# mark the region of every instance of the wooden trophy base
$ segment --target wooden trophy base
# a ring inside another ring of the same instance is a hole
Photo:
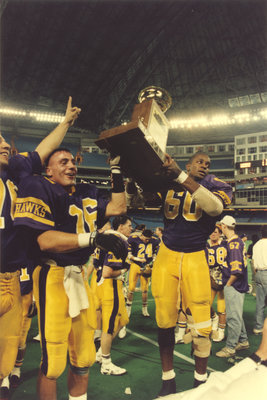
[[[164,161],[165,155],[154,140],[148,133],[146,128],[140,120],[136,120],[123,125],[101,132],[99,138],[95,143],[102,149],[107,149],[111,155],[120,155],[121,158],[120,163],[123,173],[125,177],[133,178],[140,187],[145,191],[151,191],[160,190],[168,184],[168,178],[164,174],[162,168]]]

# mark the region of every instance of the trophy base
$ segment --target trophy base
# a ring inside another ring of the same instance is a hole
[[[97,139],[95,143],[102,149],[107,149],[111,155],[120,155],[121,158],[120,163],[124,176],[130,178],[134,179],[137,184],[145,191],[159,190],[168,185],[168,178],[164,174],[162,167],[164,162],[165,155],[153,139],[148,133],[145,127],[140,120],[138,121],[133,121],[127,124],[101,132],[99,139]]]

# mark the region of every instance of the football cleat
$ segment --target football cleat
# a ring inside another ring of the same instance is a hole
[[[145,317],[150,317],[150,314],[148,312],[147,307],[143,307],[142,310],[142,315]]]
[[[126,331],[126,327],[125,326],[121,328],[118,334],[118,337],[121,339],[125,338],[127,332]]]
[[[207,380],[201,381],[200,381],[195,378],[194,380],[193,387],[194,388],[195,388],[205,383]]]
[[[126,372],[127,374],[127,370],[118,366],[117,366],[111,362],[109,363],[104,365],[102,362],[101,369],[101,374],[105,375],[109,375],[120,376],[125,374]]]
[[[102,351],[101,347],[100,347],[96,354],[96,362],[100,364],[102,363]]]
[[[10,378],[10,384],[11,388],[17,388],[21,382],[21,378],[16,375],[11,375]]]
[[[174,377],[173,379],[167,380],[162,380],[162,386],[160,391],[157,397],[160,398],[166,396],[170,394],[172,394],[176,393],[176,382]]]

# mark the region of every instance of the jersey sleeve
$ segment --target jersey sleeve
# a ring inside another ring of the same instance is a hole
[[[122,260],[121,259],[117,259],[113,254],[114,253],[108,252],[106,255],[104,262],[104,266],[107,266],[113,269],[114,270],[118,270],[123,268],[122,264]]]
[[[51,199],[44,183],[44,178],[35,177],[33,176],[23,180],[20,185],[15,210],[15,217],[14,222],[15,226],[25,226],[39,230],[49,230],[55,228],[55,221],[54,214],[51,209],[54,209],[52,199]],[[56,207],[58,210],[60,207]]]
[[[232,201],[232,189],[231,185],[228,184],[215,176],[211,174],[205,177],[200,183],[201,185],[205,187],[218,197],[223,201],[224,207],[226,207],[230,205]]]
[[[29,176],[34,174],[38,174],[40,175],[42,171],[42,165],[40,157],[38,153],[34,151],[35,152],[24,153],[20,153],[15,156],[11,157],[9,161],[9,169],[10,169],[14,179],[17,183],[22,179]]]

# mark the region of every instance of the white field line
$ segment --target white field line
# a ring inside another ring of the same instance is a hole
[[[127,328],[127,331],[134,335],[135,336],[157,347],[159,347],[158,343],[155,341],[145,336],[133,331],[132,330]],[[174,352],[173,354],[179,358],[180,358],[194,365],[195,363],[196,362],[192,359],[174,350]],[[208,367],[207,370],[212,372],[215,371],[217,371],[212,368]]]

